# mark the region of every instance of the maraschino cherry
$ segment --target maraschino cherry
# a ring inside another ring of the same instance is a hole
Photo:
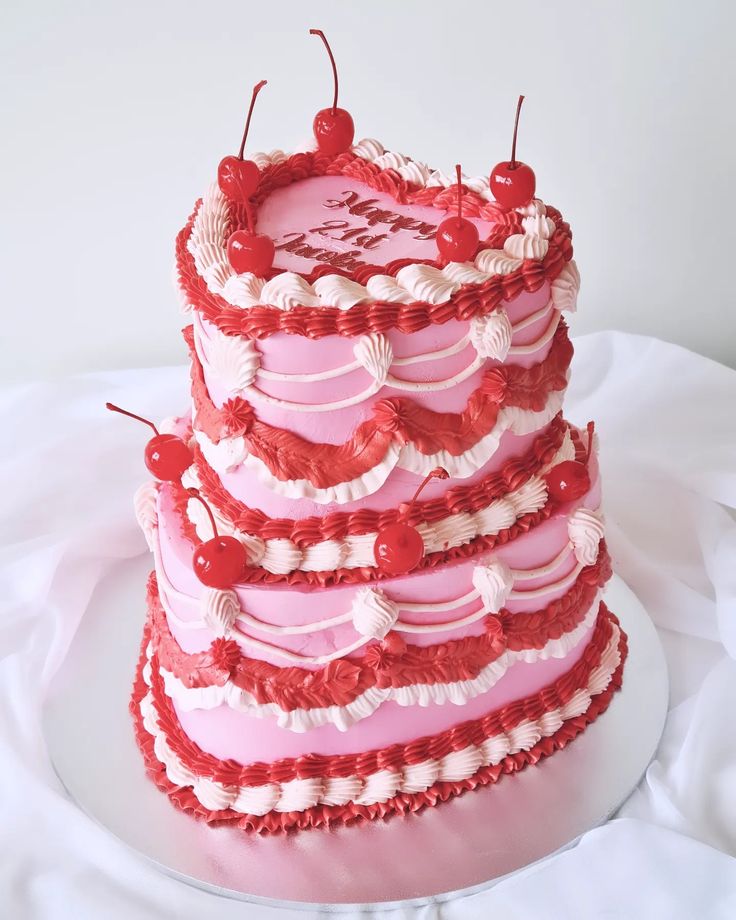
[[[447,218],[439,224],[436,234],[436,243],[441,256],[448,262],[465,262],[473,259],[479,242],[479,235],[478,230],[474,223],[462,216],[462,194],[461,167],[458,163],[456,167],[457,181],[457,216]]]
[[[424,544],[421,536],[417,529],[406,522],[419,495],[431,479],[447,479],[449,475],[445,469],[438,467],[431,471],[419,486],[409,504],[402,510],[401,519],[378,530],[374,548],[374,555],[378,568],[389,575],[403,575],[411,571],[419,564],[424,554]]]
[[[332,106],[321,110],[316,114],[313,123],[313,130],[320,151],[329,155],[334,155],[344,152],[352,145],[355,132],[353,119],[348,111],[337,107],[339,85],[336,64],[329,44],[322,30],[310,29],[310,34],[319,36],[322,40],[328,53],[333,72],[334,92]]]
[[[550,469],[545,477],[549,497],[560,502],[574,501],[583,497],[590,490],[591,483],[588,466],[593,444],[594,422],[590,421],[587,426],[588,440],[585,458],[583,462],[572,460],[563,461]]]
[[[504,208],[513,209],[521,207],[529,203],[534,196],[536,184],[535,175],[531,167],[520,161],[516,161],[516,144],[521,107],[525,97],[520,94],[517,107],[513,135],[511,157],[510,161],[497,164],[492,171],[490,177],[490,189],[495,198]]]
[[[193,569],[199,580],[206,586],[219,589],[230,588],[242,578],[247,562],[247,557],[244,545],[233,536],[219,535],[214,516],[208,504],[202,497],[197,489],[188,488],[188,494],[200,501],[206,510],[210,520],[214,537],[196,545],[193,556]]]
[[[254,86],[238,156],[227,156],[220,161],[218,168],[218,184],[222,192],[231,200],[237,202],[246,202],[255,193],[260,175],[260,169],[254,161],[243,159],[245,145],[256,98],[261,89],[266,85],[267,81],[263,80]]]
[[[250,272],[258,276],[263,276],[269,271],[273,264],[275,253],[275,247],[273,241],[268,235],[255,233],[252,210],[250,203],[246,201],[245,205],[248,223],[248,230],[236,230],[230,235],[227,245],[227,255],[231,266],[239,274],[246,272]]]
[[[193,464],[193,459],[190,449],[183,439],[173,434],[161,434],[153,422],[108,402],[105,404],[107,409],[135,419],[149,426],[154,432],[154,437],[149,440],[146,446],[144,456],[145,464],[149,471],[159,480],[172,482],[180,480],[183,473]]]

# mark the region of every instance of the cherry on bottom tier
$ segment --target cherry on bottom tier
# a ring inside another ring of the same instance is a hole
[[[369,819],[421,809],[517,770],[561,748],[604,710],[620,683],[627,643],[616,619],[600,598],[611,569],[599,515],[597,483],[588,495],[508,543],[494,549],[379,582],[345,582],[325,588],[301,584],[243,584],[226,591],[202,588],[191,571],[191,545],[170,488],[160,487],[147,527],[157,566],[149,582],[148,616],[132,703],[138,739],[151,775],[178,806],[210,822],[230,822],[250,831],[269,832]]]

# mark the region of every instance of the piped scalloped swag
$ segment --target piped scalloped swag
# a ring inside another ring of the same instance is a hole
[[[471,395],[464,411],[458,414],[434,412],[404,397],[381,398],[372,408],[372,417],[359,425],[350,440],[340,445],[313,443],[293,432],[256,420],[247,426],[234,431],[230,404],[218,409],[210,398],[193,341],[193,330],[189,327],[183,332],[190,347],[192,390],[195,413],[194,427],[215,444],[235,434],[244,438],[246,451],[263,462],[272,475],[283,481],[308,479],[314,487],[323,489],[356,479],[380,464],[393,442],[410,443],[422,454],[428,455],[444,450],[457,456],[470,449],[494,429],[501,409],[510,407],[537,412],[543,410],[549,396],[567,385],[566,373],[573,353],[565,325],[561,322],[555,334],[550,352],[544,360],[530,368],[508,365],[503,368],[505,380],[501,402],[497,401],[498,387],[498,369],[491,370],[490,396],[483,384]]]

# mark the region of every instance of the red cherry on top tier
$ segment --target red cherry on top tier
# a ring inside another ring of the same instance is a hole
[[[587,426],[588,440],[585,458],[583,462],[572,460],[563,461],[550,469],[545,477],[549,497],[560,502],[574,501],[581,498],[589,491],[591,484],[590,476],[588,470],[588,464],[592,449],[594,429],[594,422],[590,421]]]
[[[198,544],[195,548],[192,562],[194,571],[199,580],[206,586],[219,589],[228,589],[242,579],[247,563],[247,555],[244,547],[235,537],[219,535],[214,516],[208,504],[202,497],[197,489],[189,488],[187,492],[202,503],[208,514],[214,535],[211,539]]]
[[[218,167],[218,184],[222,192],[231,200],[237,202],[246,202],[255,193],[260,175],[260,169],[254,161],[243,159],[244,150],[256,97],[267,81],[263,80],[254,87],[238,156],[228,156],[222,159]]]
[[[258,276],[264,276],[272,267],[275,254],[275,247],[271,238],[263,234],[257,234],[254,228],[252,211],[250,203],[245,203],[249,229],[234,231],[228,239],[227,248],[227,254],[230,265],[238,274],[250,272]]]
[[[322,30],[310,29],[310,34],[320,36],[327,50],[332,68],[334,89],[333,102],[331,107],[320,110],[316,115],[313,122],[313,130],[320,151],[329,155],[335,155],[343,152],[350,148],[353,142],[355,132],[353,120],[350,114],[347,110],[337,107],[339,85],[336,64],[329,44]]]
[[[193,457],[189,448],[182,438],[172,434],[161,434],[151,421],[108,402],[106,408],[139,421],[149,426],[154,432],[154,437],[149,440],[145,449],[144,458],[146,466],[153,476],[162,481],[178,482],[185,471],[193,462]]]
[[[424,554],[424,543],[417,529],[404,521],[401,520],[379,529],[374,546],[374,555],[378,568],[390,575],[401,575],[409,573],[419,564]],[[401,517],[408,518],[420,493],[431,479],[447,479],[449,474],[442,468],[438,467],[430,472],[420,485]]]
[[[472,260],[475,255],[479,241],[479,235],[477,227],[469,220],[462,216],[462,196],[461,167],[458,163],[456,167],[457,181],[457,216],[447,218],[439,224],[436,234],[436,243],[441,256],[448,262],[466,262]]]
[[[517,106],[513,135],[511,157],[510,161],[497,164],[491,173],[490,180],[490,189],[495,198],[504,208],[513,209],[525,206],[533,199],[536,186],[535,175],[531,167],[516,159],[516,145],[520,113],[524,97],[520,94]]]

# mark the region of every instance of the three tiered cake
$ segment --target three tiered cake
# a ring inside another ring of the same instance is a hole
[[[178,806],[204,819],[262,832],[311,827],[417,811],[536,763],[564,746],[605,710],[622,677],[627,640],[600,595],[611,570],[604,538],[593,426],[580,432],[561,414],[573,350],[562,311],[574,311],[579,283],[568,226],[557,211],[534,196],[514,207],[484,179],[453,178],[371,141],[321,142],[314,150],[253,156],[249,175],[223,166],[176,240],[176,278],[188,324],[183,331],[191,357],[191,412],[166,424],[148,458],[159,478],[138,490],[135,509],[155,559],[148,586],[148,614],[131,707],[149,773]],[[450,217],[463,233],[440,227]]]

